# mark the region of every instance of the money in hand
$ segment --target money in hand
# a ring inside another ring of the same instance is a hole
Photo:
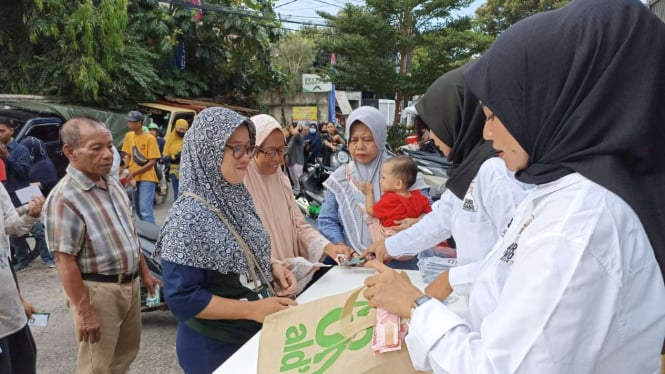
[[[377,308],[375,318],[375,323],[371,347],[375,355],[381,353],[399,350],[401,349],[401,341],[406,332],[402,333],[403,327],[400,320],[400,317],[381,308]]]

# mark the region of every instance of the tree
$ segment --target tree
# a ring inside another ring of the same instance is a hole
[[[99,97],[101,85],[111,81],[111,72],[117,67],[124,53],[124,31],[127,24],[127,16],[126,12],[127,0],[114,0],[102,1],[97,4],[91,0],[79,1],[56,0],[24,1],[16,1],[4,15],[6,20],[11,20],[0,33],[0,43],[17,52],[17,55],[4,55],[2,61],[3,71],[1,75],[7,78],[7,90],[15,92],[30,93],[35,90],[45,93],[60,93],[64,91],[69,95],[81,97],[82,101],[96,101]],[[22,73],[16,75],[16,67]]]
[[[494,37],[498,36],[502,31],[506,29],[511,25],[524,18],[540,12],[556,9],[568,3],[571,0],[487,0],[487,2],[476,10],[477,21],[482,31]]]
[[[167,3],[152,0],[0,0],[0,44],[8,53],[0,55],[0,91],[15,93],[48,94],[63,96],[73,103],[120,107],[133,102],[163,96],[233,96],[251,101],[254,95],[281,84],[282,75],[271,66],[270,51],[281,35],[280,25],[272,9],[272,0],[206,0],[202,19],[194,19],[195,10],[189,1],[173,0]],[[172,63],[175,49],[184,46],[187,63],[184,71]]]
[[[278,42],[275,48],[275,56],[274,61],[277,68],[286,76],[282,86],[278,90],[280,97],[282,119],[286,118],[284,110],[284,106],[286,99],[295,95],[301,87],[300,80],[303,73],[311,70],[316,56],[316,51],[314,42],[306,37],[304,33],[298,32],[294,32],[288,34]]]
[[[437,77],[451,68],[461,64],[473,55],[485,49],[488,44],[482,36],[472,30],[472,25],[468,18],[454,16],[453,11],[469,5],[470,0],[366,0],[366,7],[348,4],[337,16],[321,13],[333,30],[319,42],[322,49],[337,54],[335,82],[344,87],[374,92],[378,97],[396,96],[395,120],[397,124],[406,98],[422,91]],[[445,40],[453,35],[454,44]],[[429,53],[432,47],[443,49]]]

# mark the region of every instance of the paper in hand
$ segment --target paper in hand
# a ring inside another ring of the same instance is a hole
[[[37,186],[33,185],[20,189],[16,190],[15,192],[17,197],[21,203],[23,205],[28,204],[33,196],[43,196],[40,190]]]
[[[33,326],[46,327],[50,316],[50,313],[33,313],[31,317],[28,322],[28,326]]]

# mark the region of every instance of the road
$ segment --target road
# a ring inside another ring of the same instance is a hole
[[[75,340],[72,315],[65,308],[64,296],[57,270],[45,268],[38,259],[33,261],[31,269],[18,273],[19,283],[24,297],[40,311],[51,313],[47,327],[33,327],[32,331],[37,345],[37,372],[45,374],[70,374],[76,372],[77,346]],[[131,368],[130,373],[158,373],[163,374],[182,373],[177,361],[175,350],[175,337],[177,322],[169,311],[157,311],[142,314],[142,326],[140,353]],[[158,224],[162,224],[173,201],[171,197],[162,205],[155,207],[155,216]]]

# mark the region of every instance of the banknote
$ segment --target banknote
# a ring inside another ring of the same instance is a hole
[[[375,355],[381,353],[399,350],[401,349],[401,342],[406,332],[404,329],[406,327],[406,323],[401,323],[400,317],[381,308],[377,308],[375,318],[375,323],[371,347]]]

